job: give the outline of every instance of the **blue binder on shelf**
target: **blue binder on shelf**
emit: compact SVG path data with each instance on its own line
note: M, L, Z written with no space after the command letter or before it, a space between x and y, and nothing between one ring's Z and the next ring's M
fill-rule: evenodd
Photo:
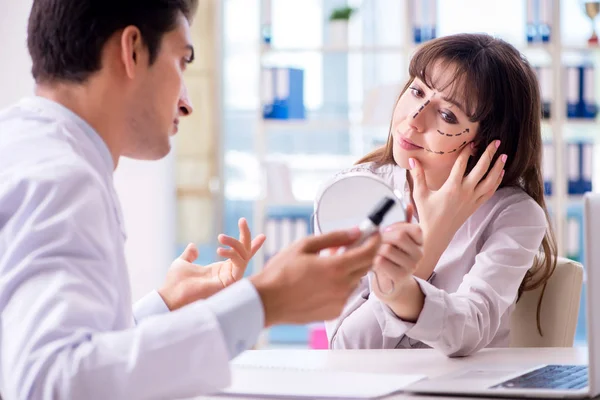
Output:
M437 15L437 0L412 0L412 4L414 12L413 21L414 21L413 30L413 38L415 43L418 44L423 43L436 37Z
M545 195L550 196L552 195L552 186L553 176L555 175L554 168L555 159L554 150L554 146L552 142L543 142L542 168L542 170L544 185L544 191Z
M536 17L537 13L537 2L534 0L527 0L526 19L526 34L528 43L532 43L536 41L537 35Z
M547 42L551 41L553 12L553 0L527 0L526 15L526 34L528 43L541 42Z
M543 42L549 42L551 37L552 24L553 10L553 0L539 0L539 16L538 29L537 31L539 39Z
M580 68L580 80L581 84L580 93L580 117L588 119L592 119L596 118L598 110L595 97L595 73L593 65L582 65Z
M592 180L593 158L593 154L594 144L591 142L580 142L580 186L581 194L592 191Z
M268 119L305 119L304 94L304 70L296 68L280 68L271 67L262 69L263 77L263 118Z
M598 112L598 107L595 96L595 75L594 66L590 64L585 64L576 66L566 66L566 83L567 115L568 118L576 118L595 119Z
M578 66L565 66L566 76L566 89L567 111L567 118L576 118L580 116L581 81L580 76L580 70Z
M580 193L580 173L581 169L580 148L579 143L575 142L567 143L567 152L565 160L566 160L566 164L568 188L568 194L572 195Z
M580 195L592 190L593 149L594 144L592 142L579 140L570 142L567 145L566 164L567 168L568 190L568 194L573 195Z
M542 119L549 119L551 116L552 85L552 74L551 67L545 66L537 66L533 68L537 77L540 89L540 93L542 104Z

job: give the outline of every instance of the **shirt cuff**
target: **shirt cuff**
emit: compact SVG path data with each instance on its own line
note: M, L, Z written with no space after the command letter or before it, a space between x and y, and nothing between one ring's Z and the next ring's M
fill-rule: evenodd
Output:
M218 321L229 352L230 359L232 359L242 352L250 348L256 343L263 328L265 319L263 305L256 289L248 279L242 279L205 300L206 303L215 314Z
M154 290L146 295L135 303L133 307L133 313L134 319L136 324L145 318L149 317L149 316L167 313L170 311L166 305L161 297L156 290Z
M423 342L430 342L437 341L441 335L443 330L445 314L445 304L443 295L441 290L430 283L420 278L414 277L424 295L424 304L416 323L412 324L406 332L406 335L413 339Z
M384 336L387 336L396 338L405 335L413 339L423 342L437 340L441 334L443 326L444 308L444 301L439 289L434 287L430 282L434 276L433 274L427 281L413 276L424 295L424 304L422 309L416 322L409 322L401 319L384 303L380 302L383 313L383 318L380 322Z

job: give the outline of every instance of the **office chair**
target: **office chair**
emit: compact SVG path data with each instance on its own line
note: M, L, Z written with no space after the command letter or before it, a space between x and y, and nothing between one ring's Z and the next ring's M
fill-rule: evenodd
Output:
M511 316L510 347L573 347L580 306L580 300L583 282L583 266L579 263L566 258L558 257L556 270L549 280L542 300L540 317L543 337L538 331L536 315L539 297L543 287L524 292L515 307Z

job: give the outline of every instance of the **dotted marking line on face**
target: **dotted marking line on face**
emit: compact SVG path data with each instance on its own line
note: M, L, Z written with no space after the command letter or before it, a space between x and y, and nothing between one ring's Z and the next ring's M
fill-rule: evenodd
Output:
M470 131L469 127L461 132L456 134L451 134L445 133L439 130L437 130L438 133L443 136L450 137L455 137L463 135L461 134L469 133Z
M430 104L431 100L432 99L428 99L418 110L413 116L412 118L414 119L418 116L420 112L422 112L424 108ZM432 97L435 96L435 92L432 96Z
M460 149L464 147L467 143L465 140L459 147L452 150L448 152L439 151L435 151L431 149L427 148L424 148L424 150L426 150L428 152L440 155L448 154L453 153Z

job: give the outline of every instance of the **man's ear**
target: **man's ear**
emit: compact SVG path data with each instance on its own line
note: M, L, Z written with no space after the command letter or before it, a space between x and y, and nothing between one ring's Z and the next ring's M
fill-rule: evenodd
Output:
M133 79L137 72L143 59L142 56L146 50L143 42L141 33L137 27L133 26L128 26L122 31L120 39L121 59L123 66L128 78Z

